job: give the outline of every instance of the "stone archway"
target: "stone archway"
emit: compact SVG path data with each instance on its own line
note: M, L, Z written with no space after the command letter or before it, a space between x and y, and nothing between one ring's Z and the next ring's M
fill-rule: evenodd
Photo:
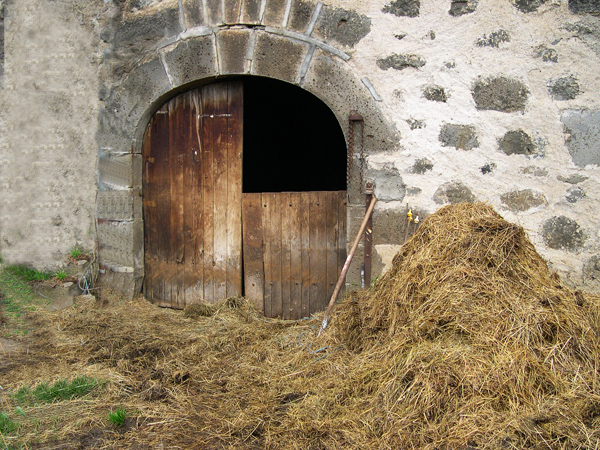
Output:
M108 70L102 95L105 105L99 117L99 190L97 200L99 254L102 284L130 297L140 291L144 273L143 226L141 208L142 142L143 134L154 112L170 97L193 86L209 82L217 77L246 74L272 78L297 85L318 97L332 110L345 133L346 142L350 139L348 121L352 112L357 112L364 118L364 126L360 129L361 155L349 155L348 202L348 235L352 236L364 208L364 181L360 166L362 157L393 148L397 142L397 133L378 108L378 96L367 80L356 75L349 64L352 56L322 30L316 30L328 8L319 3L234 0L235 7L222 10L222 2L209 0L182 2L179 8L139 18L145 30L154 19L167 35L129 55L119 70ZM113 36L116 43L136 33L134 20L117 25Z

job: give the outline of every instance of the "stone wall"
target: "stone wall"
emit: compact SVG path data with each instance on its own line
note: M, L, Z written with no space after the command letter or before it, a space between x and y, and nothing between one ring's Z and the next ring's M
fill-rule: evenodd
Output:
M8 260L53 265L76 242L89 246L98 234L101 252L113 280L127 290L137 290L143 273L143 226L140 209L140 138L153 111L170 96L192 84L227 75L244 74L268 76L299 85L323 100L335 113L348 138L348 116L353 109L365 117L360 136L365 164L358 157L354 178L350 180L349 235L351 239L364 211L363 181L373 179L378 202L374 217L374 275L387 268L404 237L407 203L423 218L447 203L485 201L492 205L507 219L523 226L542 255L573 284L600 291L600 224L597 219L600 202L600 76L600 1L590 0L330 0L323 3L304 0L146 0L65 1L20 0L7 5L6 62L0 121L2 200L0 207L0 251ZM350 283L358 283L358 261L351 270ZM95 218L95 194L98 187L98 222Z

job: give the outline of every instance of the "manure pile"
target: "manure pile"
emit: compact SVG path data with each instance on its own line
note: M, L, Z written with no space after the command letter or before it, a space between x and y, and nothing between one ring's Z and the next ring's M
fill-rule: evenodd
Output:
M345 393L352 399L369 442L376 448L579 448L600 449L600 328L598 298L571 291L552 273L519 226L506 222L491 207L481 204L460 204L443 208L427 219L394 259L392 268L376 284L372 290L351 293L339 309L335 320L335 338L357 354Z
M109 381L104 391L92 398L24 410L28 417L59 417L41 431L30 430L29 448L78 448L76 442L86 448L311 449L413 449L448 450L511 449L600 449L600 303L598 298L569 290L549 269L519 226L508 223L485 204L447 206L428 218L395 258L391 269L369 290L349 292L334 312L329 329L318 338L319 318L294 322L262 318L245 299L229 299L216 305L197 305L183 312L154 307L141 298L100 308L92 302L37 318L42 335L38 355L22 355L27 371L17 367L2 374L4 394L21 386L79 374ZM106 412L122 404L133 416L126 430L116 431L106 424Z

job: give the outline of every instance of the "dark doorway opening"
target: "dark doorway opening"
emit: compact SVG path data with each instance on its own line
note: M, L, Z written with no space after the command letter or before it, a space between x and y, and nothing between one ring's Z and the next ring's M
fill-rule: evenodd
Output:
M310 93L296 86L273 79L258 77L244 77L243 187L243 193L310 191L346 191L347 150L343 133L333 112L319 99Z

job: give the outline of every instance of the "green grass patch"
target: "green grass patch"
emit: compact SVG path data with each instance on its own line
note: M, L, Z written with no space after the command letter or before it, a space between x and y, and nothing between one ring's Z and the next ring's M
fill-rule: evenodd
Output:
M60 281L64 280L68 275L68 274L65 269L61 269L57 271L55 275L56 279Z
M22 405L36 405L74 399L83 397L104 384L93 378L82 376L78 376L71 381L60 379L53 384L41 383L33 388L29 386L24 386L13 394L13 398L16 403Z
M40 276L32 274L29 269L13 266L9 266L0 271L0 309L2 313L3 321L2 335L6 336L26 334L29 330L26 325L25 320L25 312L34 310L45 303L45 300L40 297L33 294L29 280L31 277Z
M0 432L4 435L8 435L12 433L18 428L18 424L9 418L5 413L1 412L0 413Z
M79 246L75 246L69 253L70 257L73 259L75 259L84 254L84 252Z
M127 417L127 413L125 409L121 406L114 411L110 411L108 414L109 421L116 427L120 427L124 424Z
M4 269L5 272L11 273L16 276L27 282L49 280L52 276L52 274L38 271L33 269L21 266L9 266Z

